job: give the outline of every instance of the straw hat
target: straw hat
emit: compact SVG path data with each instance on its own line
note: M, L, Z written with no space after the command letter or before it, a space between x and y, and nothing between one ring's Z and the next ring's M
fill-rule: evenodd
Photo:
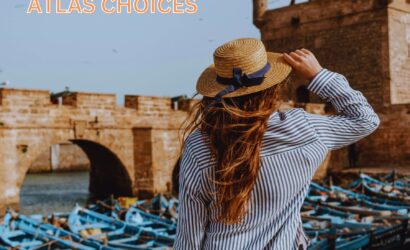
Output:
M196 87L197 91L204 96L218 98L233 97L245 95L261 91L280 83L285 80L292 70L291 66L284 61L282 54L267 52L263 44L260 40L251 38L244 38L228 42L217 48L214 53L214 64L205 69L199 78Z

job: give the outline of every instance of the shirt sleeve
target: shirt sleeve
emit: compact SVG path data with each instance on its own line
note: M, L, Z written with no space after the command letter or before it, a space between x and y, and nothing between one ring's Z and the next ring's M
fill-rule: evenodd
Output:
M205 229L207 222L208 214L207 207L200 190L201 184L201 172L198 164L195 158L188 152L184 152L182 156L180 168L180 174L179 178L180 184L178 220L174 250L185 249L193 250L198 249L202 249L202 245L205 233Z
M330 102L337 111L337 115L333 115L325 116L306 113L308 121L314 128L320 140L326 145L329 150L334 150L351 144L372 133L378 127L380 122L379 118L365 98L362 93L351 88L347 80L343 75L330 71L326 69L322 69L308 85L308 89L316 94L326 101Z

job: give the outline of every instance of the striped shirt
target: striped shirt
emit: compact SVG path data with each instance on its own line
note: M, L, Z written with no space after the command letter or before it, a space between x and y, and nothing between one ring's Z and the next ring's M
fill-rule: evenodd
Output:
M214 176L215 160L211 155L209 141L204 133L197 130L187 138L180 165L180 205L176 239L173 249L210 249L214 250L247 249L306 249L309 242L303 231L300 210L315 171L325 158L328 152L351 144L372 133L379 125L379 118L361 92L352 89L343 75L323 69L314 78L308 85L308 89L333 105L337 111L337 115L326 116L310 114L299 108L291 109L283 113L285 119L280 118L279 112L272 113L268 121L268 126L263 138L261 152L261 168L248 205L248 212L241 224L228 225L217 221L220 210L215 198L215 186L209 177Z

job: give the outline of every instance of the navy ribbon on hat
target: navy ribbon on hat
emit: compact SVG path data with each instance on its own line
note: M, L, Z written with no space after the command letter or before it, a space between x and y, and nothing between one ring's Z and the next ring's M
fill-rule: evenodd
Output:
M242 69L238 68L233 68L233 78L225 78L218 76L216 80L218 83L228 86L223 90L221 91L214 97L217 102L221 101L223 96L233 92L242 87L247 87L260 85L263 81L265 79L265 75L270 71L271 66L268 62L263 68L256 72L251 74L242 74Z

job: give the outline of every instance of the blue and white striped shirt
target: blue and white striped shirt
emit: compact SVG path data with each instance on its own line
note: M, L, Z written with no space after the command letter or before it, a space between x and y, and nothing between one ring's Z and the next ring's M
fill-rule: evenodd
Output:
M247 249L277 249L281 250L306 248L308 240L303 231L300 215L300 210L315 171L325 158L329 150L337 149L351 144L372 133L379 126L379 118L361 92L352 89L343 75L324 69L308 84L308 89L327 101L331 102L338 112L338 115L325 116L310 114L301 109L292 109L284 113L285 119L281 120L278 112L273 113L268 121L268 126L262 142L261 157L261 168L248 205L248 212L241 224L229 225L217 221L220 208L216 202L215 187L210 178L213 174L215 163L210 151L209 141L206 135L198 130L193 133L187 138L182 157L180 169L180 206L176 240L173 249L210 249L214 250Z

